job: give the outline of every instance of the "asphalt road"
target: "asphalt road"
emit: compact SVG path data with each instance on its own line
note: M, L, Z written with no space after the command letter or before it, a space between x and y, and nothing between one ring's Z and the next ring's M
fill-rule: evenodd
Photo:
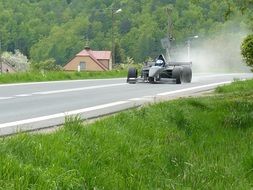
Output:
M253 74L244 74L235 73L231 74L194 74L192 83L182 84L151 84L145 83L131 84L127 84L125 79L84 80L72 81L62 81L20 84L0 85L0 135L12 134L16 132L47 127L62 124L66 116L79 114L84 119L97 117L133 107L141 105L147 102L153 102L158 100L190 95L199 92L212 89L219 85L227 84L236 79L242 79L253 78Z

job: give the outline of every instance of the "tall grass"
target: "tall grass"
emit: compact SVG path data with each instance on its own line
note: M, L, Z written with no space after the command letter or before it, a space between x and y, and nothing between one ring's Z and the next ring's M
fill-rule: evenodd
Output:
M216 90L217 93L224 93L228 94L228 93L232 94L236 93L237 94L252 93L253 80L240 81L234 80L236 81L232 84L234 85L229 85L217 87Z
M62 71L54 72L34 72L16 73L10 74L12 73L4 74L0 75L0 84L3 83L7 83L28 82L32 82L47 81L64 80L85 79L96 79L94 78L100 79L107 78L126 77L127 75L127 70L111 70L113 71L97 72L66 72Z
M64 127L55 133L43 135L20 134L16 136L0 139L0 189L115 189L252 189L253 183L253 86L252 80L243 93L238 93L244 84L249 82L236 82L232 86L219 88L218 93L213 97L183 99L161 103L135 110L124 112L96 122L92 124L84 124L78 117L72 118L67 118ZM232 90L233 94L227 92Z

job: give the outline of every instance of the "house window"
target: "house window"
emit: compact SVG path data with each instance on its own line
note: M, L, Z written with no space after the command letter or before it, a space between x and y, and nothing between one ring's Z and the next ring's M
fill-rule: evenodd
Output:
M80 71L82 71L86 70L86 63L84 62L80 62L79 64L80 68Z

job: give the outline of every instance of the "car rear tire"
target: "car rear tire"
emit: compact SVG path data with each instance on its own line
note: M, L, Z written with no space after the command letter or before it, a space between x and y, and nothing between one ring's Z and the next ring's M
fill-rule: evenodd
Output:
M192 79L192 69L189 67L183 67L182 74L182 81L186 83L190 83Z
M154 77L149 77L148 79L149 83L154 83Z
M172 79L173 77L176 81L176 84L181 84L182 80L182 71L181 67L175 67L172 72Z
M138 76L138 72L136 68L129 68L128 72L127 81L129 83L136 83L136 80Z

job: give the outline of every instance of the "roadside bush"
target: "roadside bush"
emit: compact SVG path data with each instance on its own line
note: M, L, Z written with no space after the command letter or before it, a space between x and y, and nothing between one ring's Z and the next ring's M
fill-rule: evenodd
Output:
M15 50L15 52L14 53L10 52L4 52L1 56L1 60L2 62L12 66L17 72L23 72L28 71L30 67L30 63L27 57L20 52L19 50Z
M49 59L47 59L47 60L36 63L32 63L31 65L33 70L36 71L61 71L63 70L62 66L56 64L56 63L55 59L51 58Z
M248 66L252 67L252 71L253 69L253 33L252 35L248 35L244 40L241 46L241 53L245 61Z

